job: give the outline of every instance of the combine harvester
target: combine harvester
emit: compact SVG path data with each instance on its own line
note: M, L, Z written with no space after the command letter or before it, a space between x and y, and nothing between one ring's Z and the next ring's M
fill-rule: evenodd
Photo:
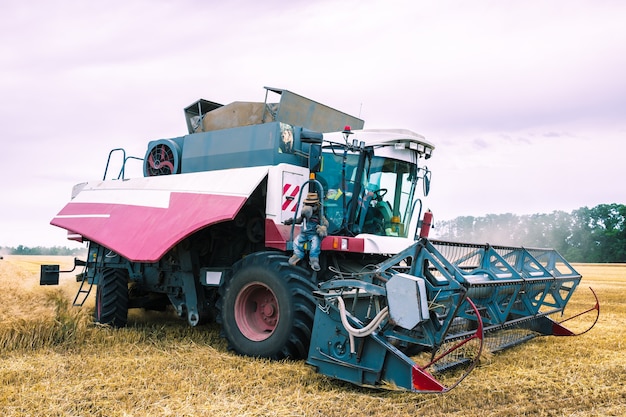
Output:
M304 359L320 373L361 386L403 389L416 392L445 392L458 384L476 365L484 345L494 352L539 335L571 335L575 334L550 317L563 312L582 276L554 250L453 243L428 239L433 214L423 209L421 196L429 193L431 173L421 162L430 158L435 147L419 134L406 130L362 130L364 121L283 89L266 88L265 102L236 102L226 105L200 100L185 109L189 135L149 142L143 162L144 177L126 179L125 166L129 158L121 147L110 152L103 180L76 184L69 202L50 223L67 230L70 239L89 243L87 261L75 261L84 268L74 305L82 305L96 284L95 321L120 328L126 325L129 308L164 309L169 305L193 327L210 319L218 322L231 350L243 355L276 359ZM321 201L317 216L329 220L319 255L307 256L296 264L290 261L301 226L293 221L303 213L303 204L317 195ZM41 272L41 285L59 284L59 265L43 265ZM123 155L120 171L107 180L111 155ZM446 385L439 378L444 370L461 367L456 380ZM597 299L594 307L583 313L600 314Z

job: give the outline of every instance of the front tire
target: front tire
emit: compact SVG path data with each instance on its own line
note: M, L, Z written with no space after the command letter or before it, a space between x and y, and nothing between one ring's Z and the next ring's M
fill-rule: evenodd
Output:
M308 277L307 271L299 267L289 265L287 256L273 252L263 252L250 255L234 265L220 289L220 298L218 302L219 315L217 320L221 323L223 336L228 340L229 348L242 355L275 359L304 359L308 354L316 303L313 294L315 286Z
M128 286L128 271L117 268L105 268L99 281L97 286L94 318L96 323L108 325L119 328L127 325L129 295Z

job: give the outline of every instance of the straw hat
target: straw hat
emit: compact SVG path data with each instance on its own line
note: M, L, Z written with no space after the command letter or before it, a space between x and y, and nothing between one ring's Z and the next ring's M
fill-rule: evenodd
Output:
M320 203L319 202L318 194L314 192L312 193L307 193L307 196L304 201L304 204L308 204L312 205Z

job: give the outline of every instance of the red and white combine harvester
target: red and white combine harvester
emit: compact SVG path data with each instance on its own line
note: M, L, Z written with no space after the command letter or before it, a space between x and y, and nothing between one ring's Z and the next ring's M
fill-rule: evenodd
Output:
M539 335L574 335L552 316L563 311L582 277L555 250L431 241L428 237L432 214L423 209L421 197L429 194L431 171L422 163L433 155L434 145L410 130L363 130L364 121L283 89L266 88L265 102L234 102L226 106L201 99L185 109L189 134L150 142L143 160L144 177L126 179L124 166L115 178L82 183L75 186L69 202L50 222L68 231L69 238L88 243L88 253L81 276L82 283L74 303L81 306L94 284L96 289L95 321L117 327L126 326L129 308L164 309L169 305L193 327L211 319L219 322L230 349L240 354L275 359L302 359L323 374L363 386L397 388L418 392L447 392L475 367L484 344L493 352ZM58 284L59 265L44 265L41 272L41 284ZM443 385L439 374L452 366L466 369L455 383ZM596 315L588 322L594 324L600 310L597 304L586 312Z

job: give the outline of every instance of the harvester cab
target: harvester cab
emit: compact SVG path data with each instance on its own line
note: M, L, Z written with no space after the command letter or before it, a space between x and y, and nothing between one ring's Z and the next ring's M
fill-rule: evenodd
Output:
M96 284L94 319L99 323L119 327L127 325L129 308L164 310L169 306L193 327L211 319L218 322L231 350L243 355L277 359L303 359L322 374L363 386L397 388L418 392L445 392L458 384L475 366L485 345L493 352L540 335L575 335L551 317L562 313L582 277L554 250L441 242L428 239L432 213L423 210L422 196L429 194L431 173L423 163L433 155L434 146L419 134L404 129L365 130L363 120L282 89L266 88L265 102L236 102L225 105L201 99L184 109L189 134L149 142L144 158L127 157L121 147L122 168L114 179L106 179L111 154L102 180L75 185L70 201L50 222L68 231L68 238L88 243L88 255L81 274L75 304L81 306ZM328 220L328 235L320 241L319 271L289 262L300 227L293 221L303 209L303 196L313 192L319 196L321 215ZM60 272L58 266L43 265L40 284L57 284ZM141 158L144 177L126 178L125 161ZM453 367L465 367L457 381L445 385L435 375ZM584 313L599 317L599 302ZM269 93L280 96L278 102L268 100Z
M354 236L364 233L378 236L409 237L414 213L418 216L421 209L421 200L417 197L416 189L420 179L429 185L430 173L427 167L418 167L417 160L421 157L430 158L434 147L421 136L409 131L373 130L354 132L347 125L343 131L324 135L325 142L322 166L317 178L325 192L324 204L330 224L331 234ZM418 213L414 211L416 203L420 203Z

